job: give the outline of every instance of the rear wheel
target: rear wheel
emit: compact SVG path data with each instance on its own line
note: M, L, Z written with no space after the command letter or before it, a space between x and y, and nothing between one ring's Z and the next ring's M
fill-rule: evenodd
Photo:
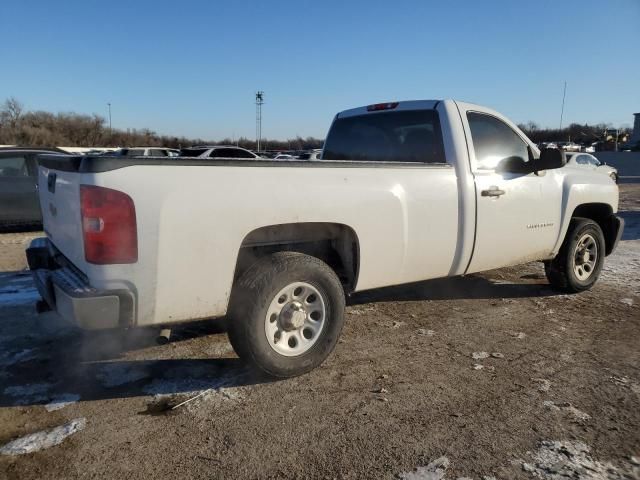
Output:
M334 348L343 326L345 301L343 288L334 271L326 264L317 258L294 252L279 252L260 259L243 274L234 286L228 315L229 319L228 326L229 337L235 351L241 358L268 375L281 378L295 376L308 372L323 362Z
M567 292L574 293L590 289L596 282L600 274L604 260L605 248L604 236L601 229L597 223L589 219L581 218L573 218L571 222L564 241L558 254L554 259L545 263L545 273L552 287Z

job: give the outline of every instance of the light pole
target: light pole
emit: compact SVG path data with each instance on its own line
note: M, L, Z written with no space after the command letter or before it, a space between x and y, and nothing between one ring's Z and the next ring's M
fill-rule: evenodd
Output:
M262 106L264 102L264 91L259 91L255 93L256 111L256 151L260 152L262 120Z
M562 130L563 117L565 101L566 93L567 83L565 80L564 85L563 96L562 103L560 121L560 125L559 129Z

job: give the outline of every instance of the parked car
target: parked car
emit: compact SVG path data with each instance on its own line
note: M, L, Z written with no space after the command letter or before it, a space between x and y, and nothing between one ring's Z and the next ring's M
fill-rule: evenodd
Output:
M568 168L570 167L588 168L597 172L607 175L617 183L618 183L618 173L616 168L605 164L601 162L594 156L587 153L580 153L570 152L566 154Z
M112 152L105 153L104 155L111 156L121 156L130 157L141 156L164 157L170 157L177 156L177 151L178 150L160 147L125 147Z
M338 341L344 321L345 295L374 288L483 271L540 260L553 289L576 293L591 288L599 277L606 256L613 252L623 231L623 222L617 215L618 187L602 174L565 167L565 155L558 149L539 150L514 123L489 108L451 100L388 102L344 111L336 115L325 142L322 159L305 162L203 158L201 162L186 162L182 157L155 165L140 158L87 157L69 163L52 156L40 158L39 182L46 237L32 241L26 255L43 302L39 304L88 329L161 326L198 319L226 316L231 343L240 357L268 375L284 378L308 372L326 359Z
M578 152L581 150L581 146L579 144L572 142L556 142L556 146L561 149L567 152Z
M286 159L288 160L295 159L295 157L293 155L280 153L281 154L278 154L274 157L272 157L276 160L281 160Z
M24 228L36 227L42 223L42 218L37 190L37 155L41 153L56 153L65 154L60 149L8 147L9 148L0 148L0 230L6 231L8 229L14 230Z
M301 160L316 160L321 158L322 151L321 149L318 149L300 154L297 158Z
M254 159L259 159L260 157L252 152L243 148L235 146L217 145L215 146L197 146L181 149L179 155L181 157L213 158L231 158Z

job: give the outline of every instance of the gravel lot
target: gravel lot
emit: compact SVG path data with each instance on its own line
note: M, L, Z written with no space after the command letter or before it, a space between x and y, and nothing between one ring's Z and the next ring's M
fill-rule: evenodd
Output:
M32 305L37 295L28 274L22 272L24 244L36 234L0 234L0 335L0 479L75 478L207 478L397 478L431 480L465 478L533 479L639 479L640 467L640 183L621 185L621 210L627 221L625 236L615 254L608 258L601 280L592 291L577 295L559 295L548 288L540 263L453 279L433 281L361 294L350 300L344 334L335 352L322 367L303 377L268 383L247 373L232 351L218 321L180 327L169 345L156 346L153 331L138 331L126 337L111 333L83 333L63 323L52 313L36 316ZM173 410L169 407L200 394L198 398Z

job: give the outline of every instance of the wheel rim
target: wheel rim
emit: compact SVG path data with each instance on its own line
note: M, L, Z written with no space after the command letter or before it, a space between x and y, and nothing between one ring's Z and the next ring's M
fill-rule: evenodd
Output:
M325 301L319 290L314 286L305 282L296 282L288 285L277 293L270 304L265 317L265 334L272 349L283 356L297 356L306 352L316 344L318 340L326 322L327 310Z
M586 234L581 237L576 246L574 253L574 272L577 278L582 281L587 280L593 273L595 269L598 256L598 251L597 244L594 237L590 234Z

